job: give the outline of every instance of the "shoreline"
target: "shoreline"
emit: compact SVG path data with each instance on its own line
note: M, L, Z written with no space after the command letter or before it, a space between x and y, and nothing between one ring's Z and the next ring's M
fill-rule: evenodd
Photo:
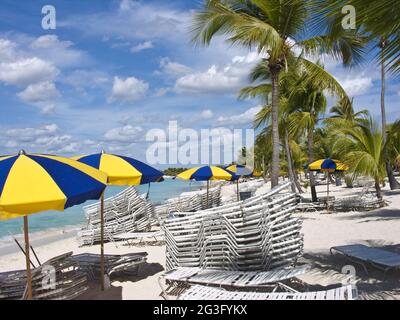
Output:
M82 226L81 227L75 226L71 226L71 228L53 228L45 230L32 233L29 235L30 239L30 243L34 249L48 244L76 237L78 232ZM8 236L0 239L0 257L20 252L22 253L20 249L13 239L14 238L19 242L22 247L24 243L23 234L16 234L18 235Z
M85 222L79 221L75 224L65 225L61 225L58 227L49 227L42 230L34 231L29 234L31 245L35 248L35 247L45 245L49 243L56 242L60 240L71 238L76 236L78 231L85 227ZM17 239L21 245L24 243L23 234L22 232L18 233L12 234L0 237L0 257L10 254L20 252L20 250L15 242L13 238ZM190 186L190 190L191 192L203 190L203 185L200 184L196 186ZM166 200L162 201L151 202L155 206L156 206L166 202ZM175 197L179 196L183 190L177 189L178 192L173 196ZM142 190L142 192L138 190L143 195L147 193ZM84 216L84 212L82 210L82 216ZM112 197L113 195L109 196Z

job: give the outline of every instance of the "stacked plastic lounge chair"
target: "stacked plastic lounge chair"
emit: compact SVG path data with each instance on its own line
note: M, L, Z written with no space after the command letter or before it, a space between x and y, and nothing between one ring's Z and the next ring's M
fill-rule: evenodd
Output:
M77 262L70 259L72 252L70 252L51 259L47 261L42 265L32 270L33 299L38 300L69 300L74 299L88 290L88 283L86 274L80 270ZM14 271L0 273L0 300L17 299L25 299L26 290L26 270ZM55 270L54 278L50 276L48 271ZM54 286L48 282L50 278L55 280Z
M167 270L183 267L192 267L211 268L227 270L247 270L258 271L267 270L295 263L302 253L303 239L301 232L301 221L291 215L297 204L296 194L284 192L291 184L287 183L276 188L265 194L242 201L211 209L194 212L181 213L180 217L166 220L163 225L166 243L166 262Z
M138 275L139 267L145 263L147 254L145 251L141 253L136 253L120 255L105 255L105 269L108 276L110 277L114 274L133 275ZM98 280L100 273L100 255L98 254L82 253L71 257L70 260L74 261L77 265L79 269L87 275L88 279L93 280Z
M105 221L104 228L106 241L113 241L113 236L122 233L144 231L148 231L157 219L153 205L145 199L139 195L134 187L130 187L115 196L105 200L104 205L104 215ZM87 227L81 230L78 234L78 239L81 245L91 245L100 241L100 203L96 203L83 208L87 219Z
M181 194L179 197L168 199L165 204L160 205L155 207L155 211L157 216L161 218L166 218L170 213L189 212L193 212L206 209L207 207L207 195L205 190L199 190L201 191L186 192ZM221 202L221 186L219 185L209 189L209 207L218 207Z

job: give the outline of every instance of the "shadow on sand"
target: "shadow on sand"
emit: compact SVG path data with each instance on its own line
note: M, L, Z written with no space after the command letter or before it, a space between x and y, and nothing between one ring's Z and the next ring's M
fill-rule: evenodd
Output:
M383 272L367 264L368 275L366 274L361 265L353 262L338 254L330 254L318 252L304 253L302 260L312 265L313 267L309 274L302 280L309 283L308 290L316 290L321 289L321 284L325 287L331 288L339 286L343 283L348 283L349 276L343 271L343 267L352 265L355 269L355 281L359 294L359 299L363 300L400 299L400 271L396 270L388 272L385 278ZM380 245L375 241L365 241L364 244L394 252L400 252L400 244L392 245Z
M111 285L106 291L101 291L97 280L89 283L89 290L85 293L77 298L76 300L122 300L122 286L117 286ZM164 270L163 266L158 263L147 263L147 262L140 266L140 267L137 275L116 275L111 277L111 281L113 282L117 281L122 282L136 282L144 279L160 272Z

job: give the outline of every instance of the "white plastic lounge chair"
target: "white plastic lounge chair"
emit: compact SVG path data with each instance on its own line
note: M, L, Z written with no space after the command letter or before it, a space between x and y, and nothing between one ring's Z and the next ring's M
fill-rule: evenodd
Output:
M196 285L190 288L178 297L178 300L356 300L358 296L356 288L352 285L344 286L337 288L323 291L307 292L270 292L266 293L262 292L251 292L229 291L219 288Z
M330 249L331 255L334 252L340 253L350 260L361 265L366 273L368 275L368 271L366 267L366 263L370 264L383 271L385 277L387 271L400 268L400 254L392 252L378 248L369 247L365 245L359 244L352 245L336 246Z
M118 240L122 240L126 241L129 247L135 244L131 241L138 238L139 240L139 244L142 243L143 239L146 238L153 238L156 242L159 241L156 237L163 237L164 234L163 231L154 231L152 232L132 232L124 233L117 235L114 236L114 239Z
M167 296L167 292L162 283L163 279L173 285L181 286L183 284L199 284L213 286L223 286L235 288L262 288L270 284L278 284L282 281L296 277L305 273L312 267L309 265L302 265L297 267L287 268L280 268L269 271L262 272L248 271L231 271L210 269L192 268L184 267L171 270L163 274L159 279L159 283L165 297Z

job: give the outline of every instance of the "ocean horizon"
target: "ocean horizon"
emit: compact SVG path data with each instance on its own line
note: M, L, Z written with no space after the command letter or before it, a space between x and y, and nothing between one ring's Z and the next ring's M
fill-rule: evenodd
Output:
M96 200L90 200L80 205L74 206L62 212L54 211L48 211L35 214L29 215L29 228L30 236L47 231L56 229L67 230L79 229L85 225L86 219L84 214L83 207L98 201ZM140 194L146 194L149 190L149 200L154 204L159 204L170 198L175 197L184 192L197 190L203 185L201 182L187 181L176 179L166 178L163 182L150 184L150 191L148 185L135 186ZM16 218L4 221L0 225L0 246L8 245L12 243L12 239L11 235L16 236L23 234L23 218ZM105 198L112 197L126 188L117 186L108 186L105 192Z

